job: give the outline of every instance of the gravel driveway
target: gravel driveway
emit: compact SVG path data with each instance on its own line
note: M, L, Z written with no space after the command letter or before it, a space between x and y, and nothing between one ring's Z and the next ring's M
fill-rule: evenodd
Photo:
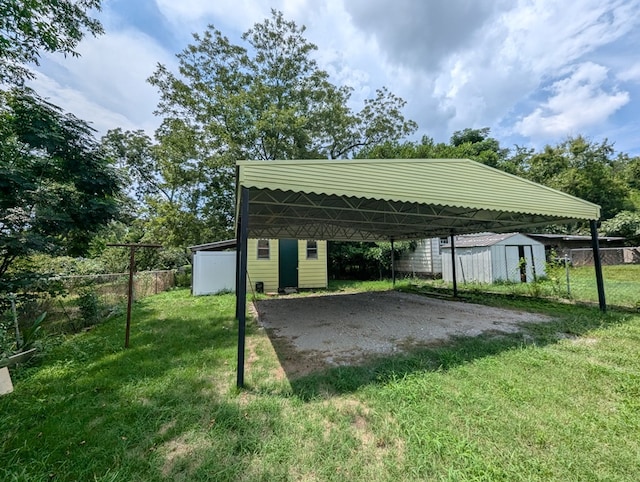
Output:
M356 363L367 357L394 354L412 347L443 342L453 336L474 336L487 332L513 333L519 331L522 323L549 321L544 315L516 311L456 301L443 300L394 291L362 293L283 297L269 299L256 302L260 325L266 329L281 360L285 359L300 365L294 371L298 374L308 372L320 367Z

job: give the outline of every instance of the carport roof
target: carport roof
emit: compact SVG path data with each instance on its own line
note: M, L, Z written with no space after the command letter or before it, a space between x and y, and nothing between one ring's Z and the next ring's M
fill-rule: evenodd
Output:
M238 187L247 188L249 196L248 236L252 238L284 238L350 240L399 240L482 232L512 232L533 226L599 219L600 206L467 159L421 159L377 160L303 160L281 161L238 161Z

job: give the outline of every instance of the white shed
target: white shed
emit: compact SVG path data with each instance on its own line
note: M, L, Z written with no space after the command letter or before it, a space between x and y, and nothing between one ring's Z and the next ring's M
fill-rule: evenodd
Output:
M494 283L499 281L520 282L530 282L541 276L545 276L545 252L543 244L520 233L490 234L455 236L456 277L463 282ZM452 270L451 243L441 246L443 274L443 279L449 282L453 280Z

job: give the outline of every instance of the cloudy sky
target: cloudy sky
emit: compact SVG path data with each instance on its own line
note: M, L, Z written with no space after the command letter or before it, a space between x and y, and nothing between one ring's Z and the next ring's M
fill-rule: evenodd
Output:
M89 122L103 135L109 128L144 129L151 133L160 122L153 114L159 95L146 81L159 62L175 71L175 55L191 42L193 32L203 32L209 23L238 43L241 33L270 15L270 7L283 11L285 17L307 27L306 37L318 46L317 59L336 84L348 84L354 88L354 108L383 85L407 101L405 115L419 123L417 138L425 134L445 143L456 129L489 127L505 147L524 145L538 148L555 143L571 135L583 134L597 141L608 138L618 151L640 156L640 0L427 0L272 0L271 4L258 0L103 0L103 10L97 15L107 31L102 37L86 39L79 45L80 59L47 55L38 69L38 79L31 84L40 94Z

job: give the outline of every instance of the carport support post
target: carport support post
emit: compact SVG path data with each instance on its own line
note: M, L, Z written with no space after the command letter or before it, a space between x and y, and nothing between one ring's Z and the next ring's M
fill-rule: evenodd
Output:
M395 259L394 244L394 240L392 237L390 241L391 245L391 261L392 279L392 283L395 288L396 279L395 270Z
M247 252L248 220L249 193L247 188L243 187L240 190L240 217L238 227L237 242L237 266L238 270L236 274L236 313L238 321L238 341L237 364L237 388L244 388L244 369L246 314Z
M596 280L600 310L605 313L606 307L605 294L601 262L600 257L598 236L596 220L590 220L590 228L592 240L592 245L594 261L594 265L596 276Z
M455 241L455 234L452 230L450 238L451 242L451 255L452 269L453 291L453 296L456 297L458 296L457 284L456 267Z

